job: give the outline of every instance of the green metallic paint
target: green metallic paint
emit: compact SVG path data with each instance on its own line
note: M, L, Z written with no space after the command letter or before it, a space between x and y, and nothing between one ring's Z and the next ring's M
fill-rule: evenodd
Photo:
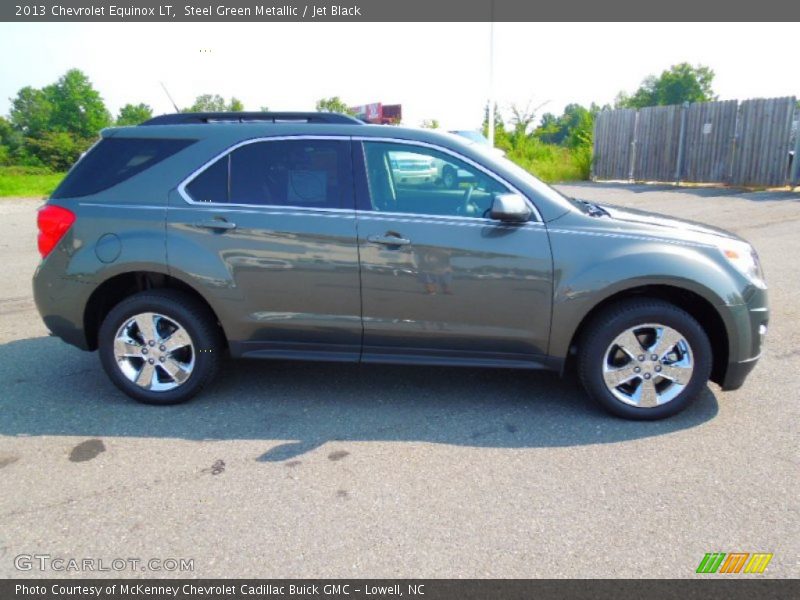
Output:
M577 329L595 306L619 292L645 285L666 285L693 291L715 307L727 330L729 364L723 387L738 387L760 351L758 327L768 319L766 292L753 286L724 260L713 242L731 234L634 211L612 211L613 217L589 217L563 198L538 190L511 168L457 138L432 132L380 126L246 123L117 128L102 132L104 136L191 138L197 142L138 175L94 196L50 201L75 212L79 219L34 274L34 295L38 309L51 331L82 349L93 345L84 332L85 308L95 288L116 275L138 271L168 274L195 290L217 314L234 355L390 362L561 368ZM202 206L189 204L177 191L179 184L213 158L245 140L286 136L393 138L445 147L491 170L530 198L544 222L513 225L478 219L465 221L420 217L400 219L381 214L346 209L330 214L265 207ZM447 289L433 289L421 278L419 265L439 261L450 274ZM107 233L120 239L119 257L102 263L94 246ZM413 241L403 248L373 246L367 236L399 233ZM196 227L196 222L220 216L237 224L234 230L220 232Z

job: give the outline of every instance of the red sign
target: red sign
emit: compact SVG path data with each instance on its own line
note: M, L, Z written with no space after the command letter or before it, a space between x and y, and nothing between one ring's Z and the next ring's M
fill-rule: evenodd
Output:
M400 122L402 116L401 105L382 105L382 103L373 103L354 107L351 108L356 114L355 116L369 123L378 124L396 124Z

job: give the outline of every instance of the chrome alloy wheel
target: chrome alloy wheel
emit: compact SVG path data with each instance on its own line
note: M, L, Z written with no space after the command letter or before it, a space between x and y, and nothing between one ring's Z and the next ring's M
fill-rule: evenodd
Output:
M634 407L651 408L662 405L672 400L689 384L694 368L692 350L686 339L676 330L662 324L648 323L631 327L616 337L606 351L603 363L603 379L609 391L619 400Z
M146 390L159 392L173 390L186 381L192 373L195 363L195 350L191 339L186 329L173 319L157 313L145 312L131 317L118 329L114 341L114 353L118 367L127 379Z

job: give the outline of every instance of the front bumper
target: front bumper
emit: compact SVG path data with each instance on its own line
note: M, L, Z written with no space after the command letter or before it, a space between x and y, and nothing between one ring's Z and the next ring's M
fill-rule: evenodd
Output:
M723 390L734 390L740 388L749 374L755 367L761 355L768 328L769 316L767 291L754 288L747 297L747 303L735 306L728 306L727 324L729 340L729 356L724 376L720 383Z
M756 357L750 360L741 362L729 363L726 370L725 377L722 383L721 387L723 391L730 391L738 389L743 385L747 377L755 367L760 357Z
M420 171L410 171L394 170L394 179L398 184L413 185L421 185L435 182L437 178L436 170Z

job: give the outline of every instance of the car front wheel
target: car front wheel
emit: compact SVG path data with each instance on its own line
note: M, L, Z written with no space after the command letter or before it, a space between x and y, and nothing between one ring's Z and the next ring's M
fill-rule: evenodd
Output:
M222 345L215 321L204 306L185 294L169 290L152 290L138 293L122 301L111 310L103 321L99 333L99 352L102 365L108 376L119 389L138 401L151 404L175 404L192 398L213 378L218 369Z
M688 313L674 305L660 300L639 299L622 302L603 311L590 324L579 347L578 366L581 380L588 393L606 409L616 415L629 419L650 420L672 416L687 407L707 383L711 372L712 352L708 337L698 322Z

